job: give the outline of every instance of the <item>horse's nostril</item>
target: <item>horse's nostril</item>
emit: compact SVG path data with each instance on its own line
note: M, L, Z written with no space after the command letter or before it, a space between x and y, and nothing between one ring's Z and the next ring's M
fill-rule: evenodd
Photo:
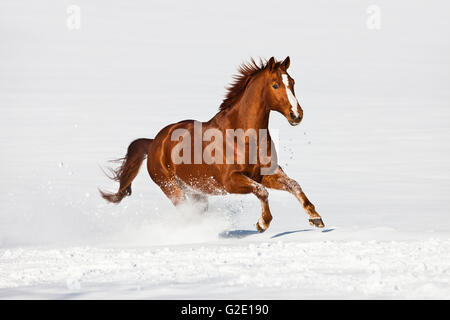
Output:
M300 114L299 116L297 116L292 112L290 112L290 116L292 120L297 121L299 121L301 118Z

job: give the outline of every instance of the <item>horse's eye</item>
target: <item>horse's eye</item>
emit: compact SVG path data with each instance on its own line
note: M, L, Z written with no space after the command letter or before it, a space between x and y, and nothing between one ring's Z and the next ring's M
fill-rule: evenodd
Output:
M272 86L274 89L278 89L278 85L277 84L273 84Z

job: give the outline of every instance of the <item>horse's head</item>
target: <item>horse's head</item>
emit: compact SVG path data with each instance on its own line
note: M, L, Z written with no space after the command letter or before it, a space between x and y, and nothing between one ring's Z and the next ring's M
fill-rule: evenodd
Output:
M303 117L303 111L298 102L295 96L294 87L294 79L290 77L287 71L290 64L290 58L288 57L282 62L276 62L273 57L269 59L266 68L266 85L267 89L266 100L271 110L278 111L286 117L290 124L294 126L299 124Z

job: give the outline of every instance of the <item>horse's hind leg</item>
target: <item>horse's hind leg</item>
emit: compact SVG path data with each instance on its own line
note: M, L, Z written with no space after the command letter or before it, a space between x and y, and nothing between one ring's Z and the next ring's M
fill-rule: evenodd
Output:
M166 196L171 200L175 207L176 207L184 203L189 203L189 200L193 202L195 208L202 212L206 212L208 209L208 200L206 196L202 194L188 191L184 186L176 181L169 180L171 181L167 181L159 185L159 186Z
M159 182L161 183L157 183L166 196L171 200L174 205L174 206L178 206L186 201L186 194L182 187L181 187L175 179L169 179Z
M288 177L280 167L278 167L275 173L271 175L264 176L261 182L264 186L268 188L287 191L294 195L303 206L305 210L309 216L309 222L310 224L320 228L325 227L322 219L315 209L315 206L311 203L302 190L299 184L294 180Z

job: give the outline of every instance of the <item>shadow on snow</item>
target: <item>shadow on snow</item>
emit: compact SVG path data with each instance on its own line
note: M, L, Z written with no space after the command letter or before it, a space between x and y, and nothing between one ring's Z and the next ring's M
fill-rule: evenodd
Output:
M228 231L224 231L219 234L220 239L221 238L234 238L239 239L247 237L253 235L258 234L259 232L255 230L230 230ZM318 229L310 228L312 229L304 229L289 231L282 232L274 235L270 238L275 238L283 236L290 234L302 232L319 231ZM319 230L321 231L319 232L325 233L330 232L334 230L334 228L326 228L328 229Z

